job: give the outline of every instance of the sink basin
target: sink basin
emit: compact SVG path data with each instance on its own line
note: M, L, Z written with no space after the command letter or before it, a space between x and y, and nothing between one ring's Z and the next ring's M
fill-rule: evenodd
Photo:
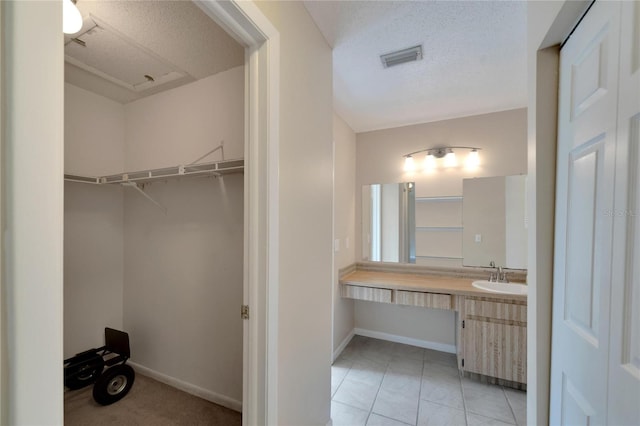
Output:
M513 283L506 283L492 282L485 280L478 280L480 281L475 281L471 284L477 288L491 292L497 293L519 295L527 295L527 285L523 284Z

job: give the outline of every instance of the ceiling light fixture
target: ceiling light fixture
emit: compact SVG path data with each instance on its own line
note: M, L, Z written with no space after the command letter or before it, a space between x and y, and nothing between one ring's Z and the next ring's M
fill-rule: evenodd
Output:
M450 147L443 147L429 148L417 151L404 155L405 161L404 171L410 172L415 170L414 160L413 155L426 152L423 169L426 171L433 171L437 166L437 159L443 159L443 163L444 167L455 167L459 164L454 150L468 150L470 151L465 161L466 168L473 169L479 166L480 162L479 152L480 148L473 147L454 146Z
M423 56L422 53L422 46L418 45L413 47L390 53L382 55L380 57L384 68L387 68L409 62L421 60Z
M66 34L74 34L78 32L82 29L83 21L82 16L79 10L76 5L75 6L76 1L70 0L63 0L63 32Z

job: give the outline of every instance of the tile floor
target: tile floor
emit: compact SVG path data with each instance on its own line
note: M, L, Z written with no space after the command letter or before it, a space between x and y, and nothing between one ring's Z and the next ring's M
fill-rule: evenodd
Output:
M526 425L526 393L494 385L489 385L461 377L457 369L455 355L356 335L332 366L332 414L333 426L361 426L452 425L458 426L495 425Z

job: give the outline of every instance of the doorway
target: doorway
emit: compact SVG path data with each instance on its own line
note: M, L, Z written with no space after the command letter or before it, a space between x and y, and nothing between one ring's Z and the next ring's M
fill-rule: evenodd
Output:
M11 39L12 43L3 45L3 59L8 61L2 94L6 111L11 111L5 122L10 132L4 133L4 146L8 148L11 166L3 175L5 190L3 200L10 235L3 233L7 269L3 271L3 319L3 344L2 385L13 392L2 392L2 416L9 423L62 423L62 378L59 373L62 362L62 109L62 40L60 3L11 2L2 4L3 36ZM275 348L277 308L275 302L277 294L278 252L274 244L277 233L277 179L278 85L278 33L254 5L231 2L200 2L207 14L219 20L246 48L247 112L245 150L247 163L245 196L252 206L246 215L244 303L254 310L249 320L244 322L244 339L264 344L251 344L244 355L243 406L246 424L273 422L275 418L275 391L267 398L267 389L276 390L275 369L277 362ZM45 349L54 356L41 358L41 350ZM44 260L33 269L34 256ZM5 88L11 88L11 97L6 94ZM40 410L32 410L35 403Z

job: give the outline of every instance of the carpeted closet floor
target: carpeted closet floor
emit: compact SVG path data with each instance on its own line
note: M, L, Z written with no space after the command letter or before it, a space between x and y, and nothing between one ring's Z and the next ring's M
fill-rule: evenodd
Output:
M99 406L92 398L92 386L74 391L65 391L64 398L64 413L66 426L85 425L151 425L155 426L172 425L215 425L225 426L242 425L241 414L181 391L140 374L136 374L135 382L129 394L114 404L107 406Z

